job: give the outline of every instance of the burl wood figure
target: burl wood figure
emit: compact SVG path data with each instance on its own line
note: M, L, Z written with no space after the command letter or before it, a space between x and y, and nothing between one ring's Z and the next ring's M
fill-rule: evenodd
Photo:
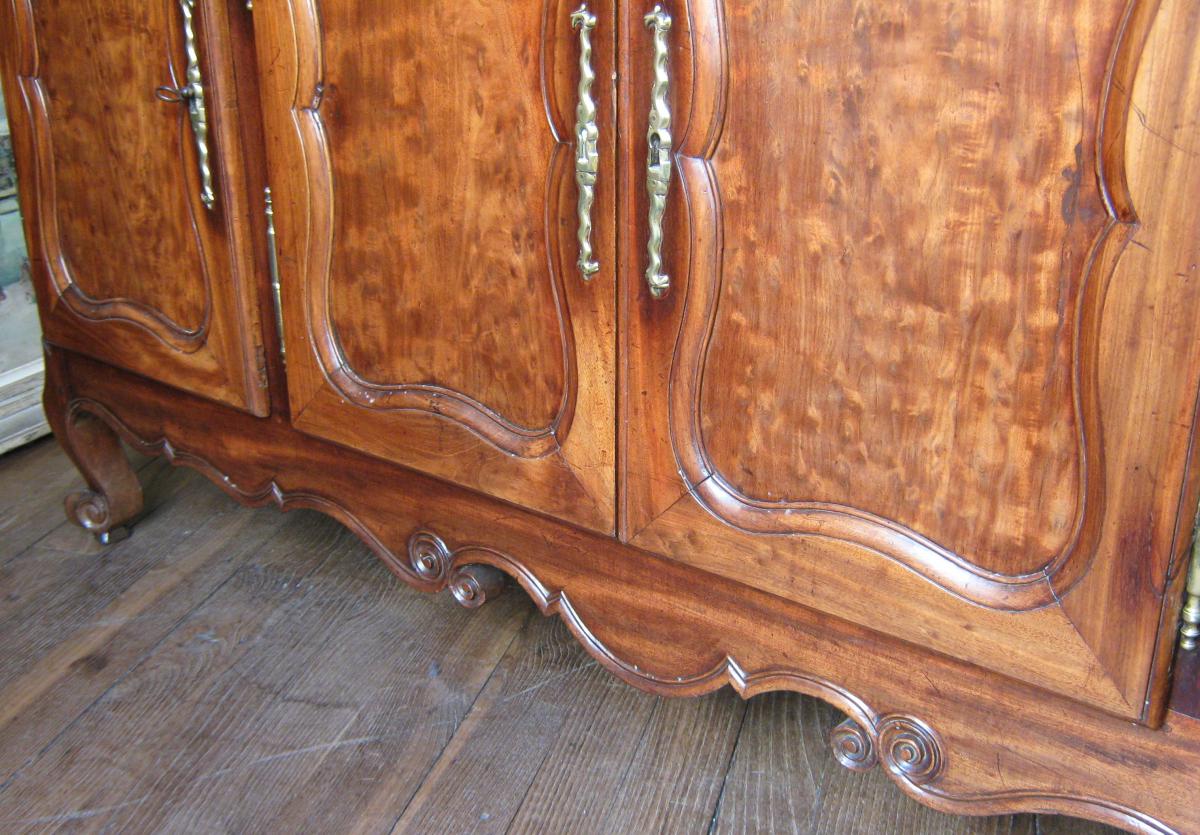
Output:
M0 53L47 346L47 413L91 489L66 505L81 525L109 539L140 512L140 489L117 440L200 470L244 503L321 509L352 528L409 584L479 606L511 578L618 677L661 695L790 689L827 699L849 716L831 742L848 768L884 767L905 793L953 813L1060 812L1149 832L1200 832L1200 681L1194 643L1200 615L1200 568L1187 580L1200 483L1200 211L1200 4L1192 0L589 0L397 2L355 0L107 0L14 0L0 5Z

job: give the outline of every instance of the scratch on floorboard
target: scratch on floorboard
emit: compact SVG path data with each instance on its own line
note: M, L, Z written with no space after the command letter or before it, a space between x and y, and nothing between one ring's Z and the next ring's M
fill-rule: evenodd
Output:
M151 797L150 792L138 798L104 806L74 810L67 812L45 816L6 820L0 820L0 825L6 826L13 825L28 825L61 823L86 819L133 806L139 806Z
M498 703L506 703L540 689L559 680L589 669L596 666L595 662L589 661L569 668L551 676L529 687L500 699Z
M325 753L340 748L364 745L398 736L401 734L379 734L369 736L345 739L284 751L252 759L202 774L195 778L195 783L218 778L230 773L264 764L315 753Z

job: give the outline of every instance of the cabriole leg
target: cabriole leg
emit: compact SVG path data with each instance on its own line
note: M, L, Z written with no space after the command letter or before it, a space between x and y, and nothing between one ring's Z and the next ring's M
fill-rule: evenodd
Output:
M65 360L60 351L46 346L46 382L43 400L48 421L58 441L84 478L89 489L67 495L65 506L69 520L93 533L103 546L119 541L128 535L127 524L142 510L143 500L141 485L122 448L118 437L108 425L94 416L73 406Z

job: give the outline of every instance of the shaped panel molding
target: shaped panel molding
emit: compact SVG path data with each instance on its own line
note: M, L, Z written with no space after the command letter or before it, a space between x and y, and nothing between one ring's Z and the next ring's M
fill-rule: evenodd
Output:
M186 108L155 99L155 85L179 88L186 70L178 64L178 3L153 3L135 14L147 16L145 26L131 27L120 22L135 13L116 4L97 17L81 14L66 2L14 1L18 79L32 134L37 247L53 282L58 301L84 321L122 321L143 329L175 351L191 354L207 342L213 310L212 275L220 266L210 251L205 218ZM89 126L119 116L138 129L120 131L121 141L96 142ZM104 47L88 62L76 47L83 41ZM56 56L70 53L79 57L45 63L46 51Z
M670 416L673 449L689 489L714 515L749 534L814 536L849 541L903 565L956 595L992 608L1021 611L1051 605L1078 581L1095 555L1106 510L1103 417L1098 391L1099 319L1111 277L1139 225L1126 185L1125 136L1131 90L1156 1L1136 0L1123 10L1098 2L1031 15L1057 55L1086 22L1090 40L1076 44L1068 80L1055 62L1014 62L1010 51L987 53L980 43L1021 39L1026 17L1007 4L982 3L963 21L945 20L934 3L874 6L848 21L849 10L816 3L806 16L768 5L689 0L695 84L679 159L690 263L687 297L671 375ZM964 114L952 109L937 79L953 69L953 89L999 77ZM772 85L771 55L803 68L795 85ZM783 39L774 49L746 50L752 31ZM992 219L977 231L949 229L971 218L973 206ZM906 50L942 55L935 47L956 32L941 58L919 63ZM921 146L945 158L910 172ZM804 216L779 223L781 205L806 205ZM803 114L801 134L754 108L770 108L778 121ZM988 144L1012 130L1017 147L1001 151ZM963 432L963 443L942 449L930 443ZM877 44L861 55L847 42L852 37ZM949 201L929 206L924 187ZM1049 138L1041 124L1061 124L1060 134ZM753 178L775 170L769 189ZM1016 209L1018 195L1040 203ZM797 102L770 102L786 92ZM1031 229L1047 239L1029 244Z
M440 5L407 7L401 16L389 6L379 5L380 21L361 17L373 12L342 0L300 0L292 8L299 59L292 111L308 184L303 275L306 325L322 376L344 400L372 411L422 411L454 422L507 453L533 459L552 453L571 430L578 390L573 327L566 308L557 219L565 186L573 182L570 136L552 98L559 82L545 56L554 51L551 14L558 3L506 7L472 0L456 11ZM387 32L390 40L358 39L363 32ZM398 55L391 41L410 42Z

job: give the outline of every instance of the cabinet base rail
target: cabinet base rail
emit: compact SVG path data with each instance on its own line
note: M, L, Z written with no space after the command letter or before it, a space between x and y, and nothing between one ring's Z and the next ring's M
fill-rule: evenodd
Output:
M47 408L56 431L89 480L89 506L105 508L104 516L81 514L72 498L73 519L101 535L119 531L141 509L116 437L140 451L197 469L243 505L315 509L353 529L399 579L424 592L450 591L463 606L481 606L512 578L546 615L558 615L597 662L631 685L664 696L698 696L729 685L746 698L772 690L792 690L827 700L849 717L830 734L834 753L842 764L855 769L882 767L904 792L931 807L954 814L1057 813L1089 818L1139 832L1200 832L1200 805L1195 802L1200 771L1200 721L1173 711L1157 730L1113 717L1070 700L812 610L797 604L297 432L283 417L255 418L55 348L49 351Z

